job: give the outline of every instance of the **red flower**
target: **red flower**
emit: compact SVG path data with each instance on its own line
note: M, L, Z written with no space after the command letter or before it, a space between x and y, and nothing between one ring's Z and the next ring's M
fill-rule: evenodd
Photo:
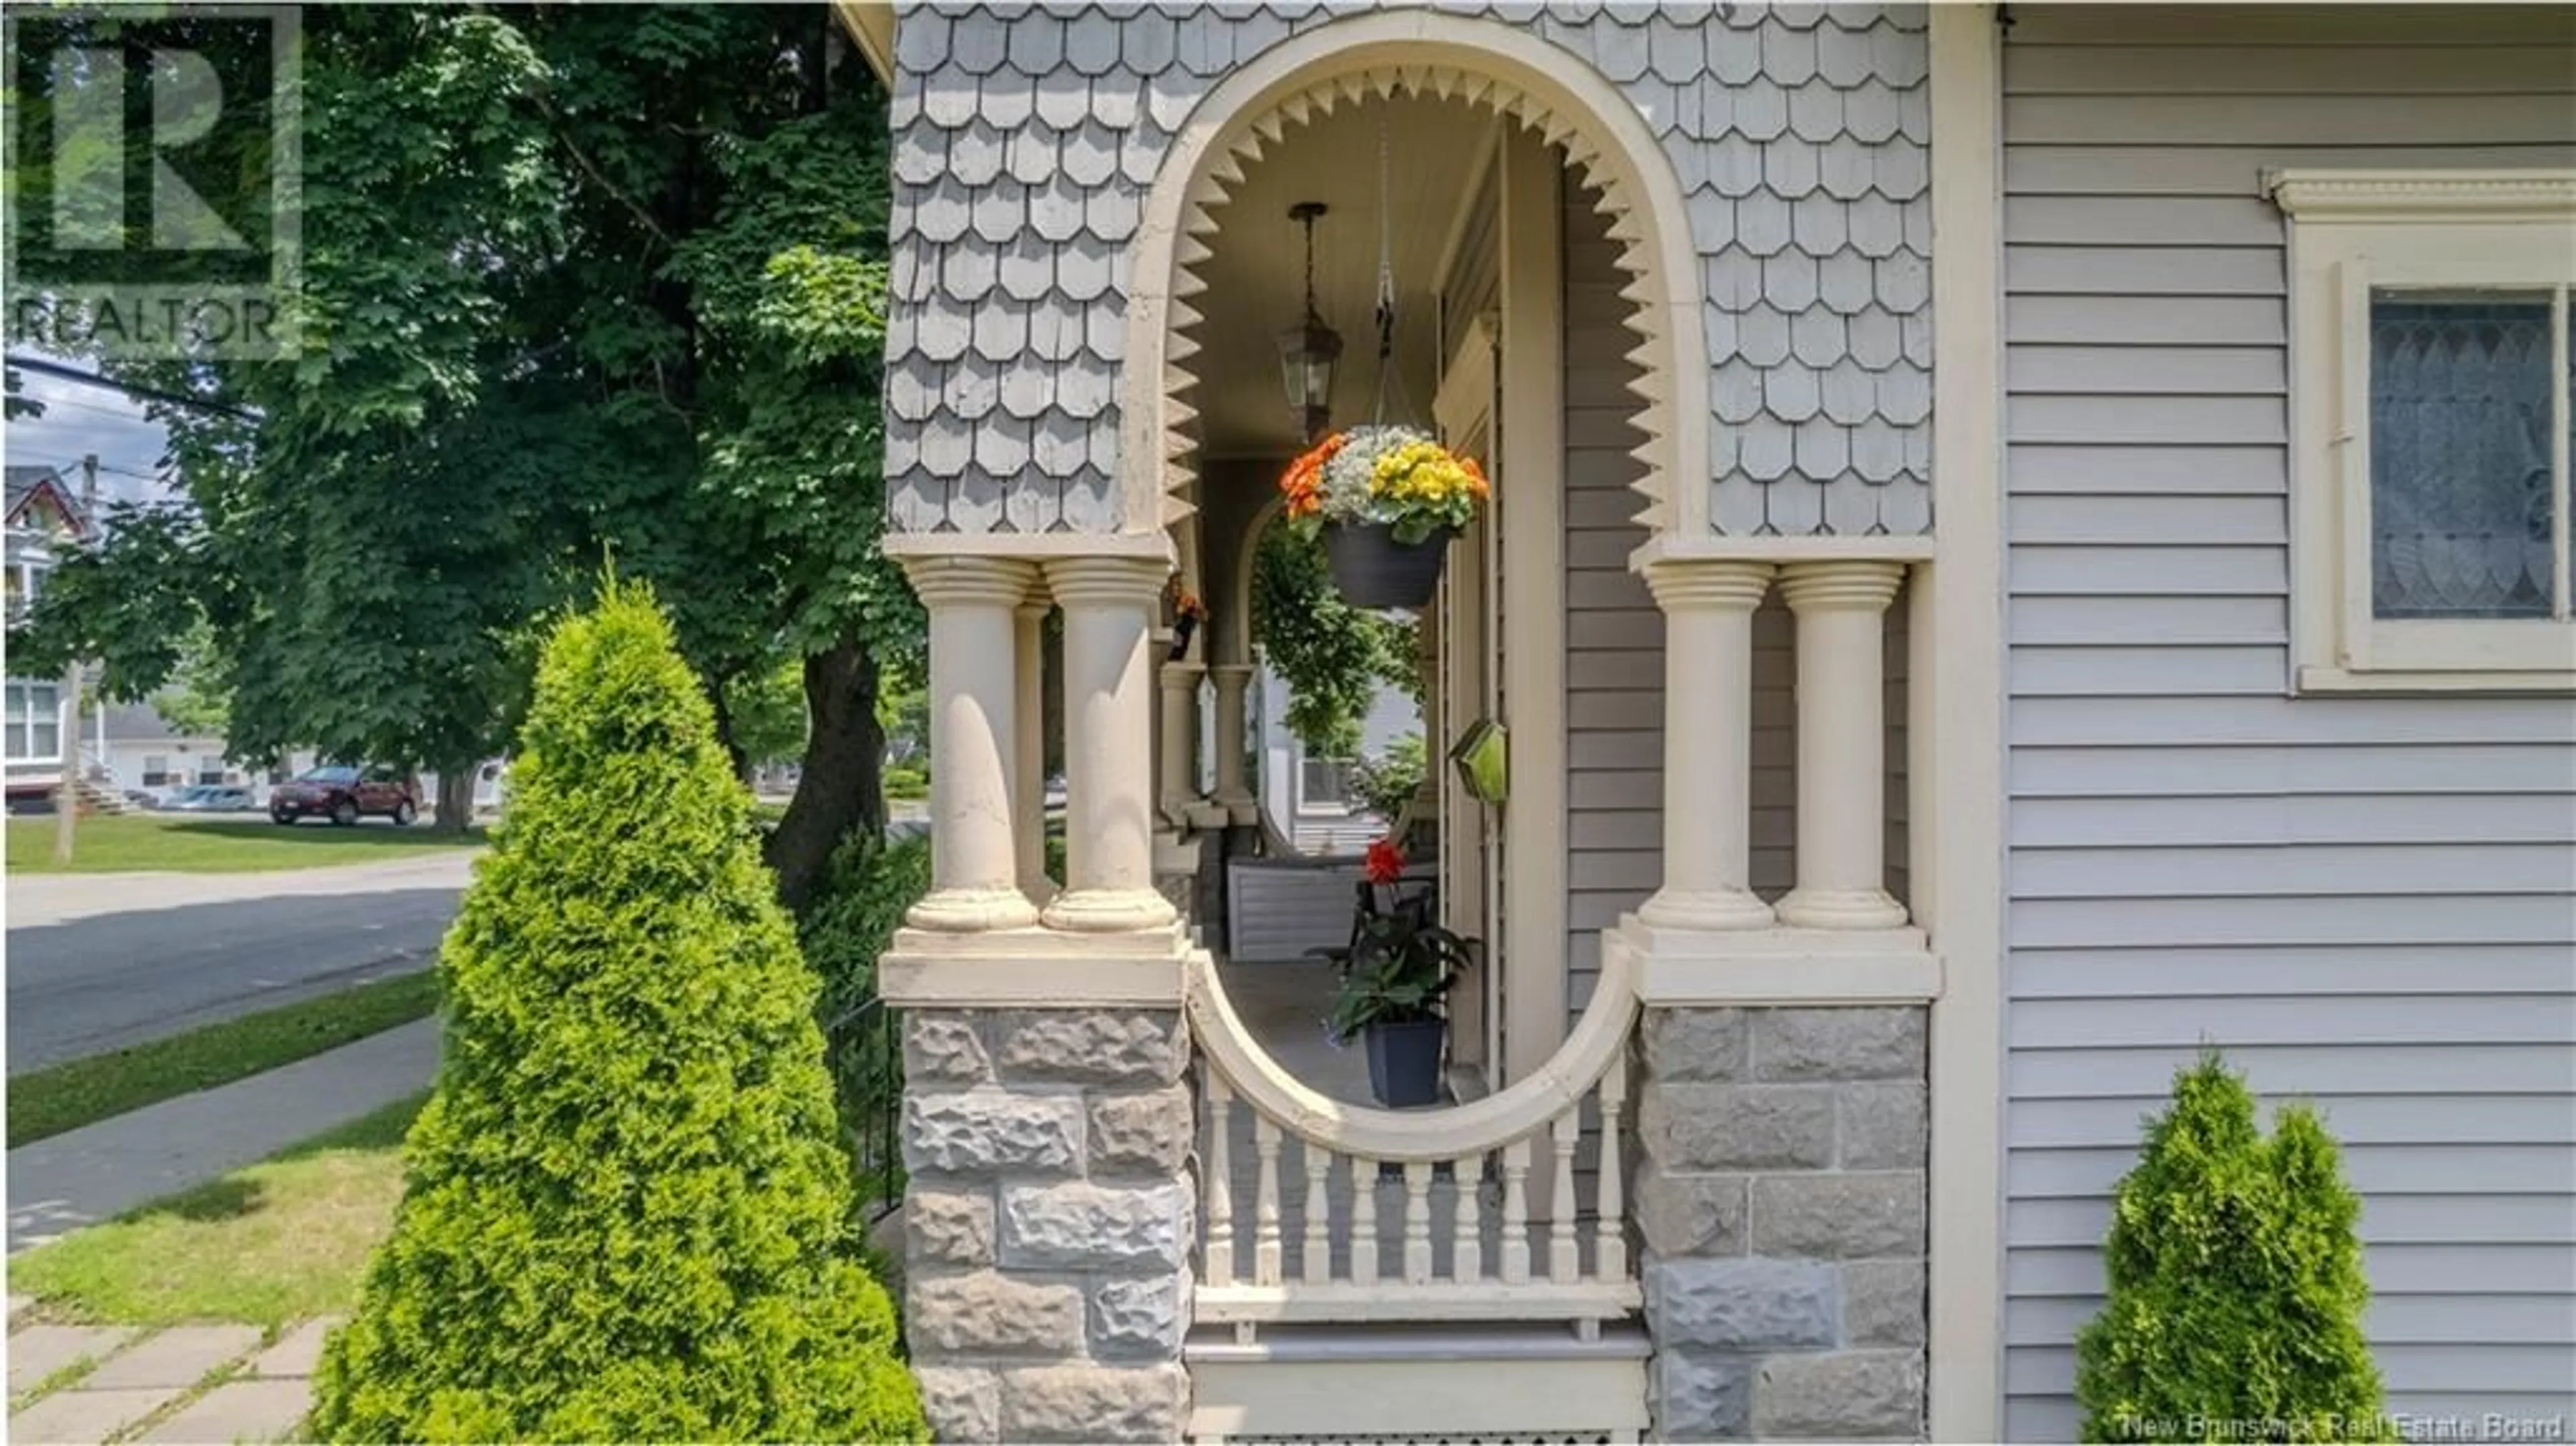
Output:
M1381 838L1368 845L1365 861L1366 877L1370 883L1380 885L1393 884L1401 879L1406 867L1406 859L1390 839Z

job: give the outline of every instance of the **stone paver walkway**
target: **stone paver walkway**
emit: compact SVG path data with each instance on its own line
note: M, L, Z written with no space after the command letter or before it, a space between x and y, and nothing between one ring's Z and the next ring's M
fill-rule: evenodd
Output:
M9 1336L11 1414L6 1435L12 1446L101 1446L114 1441L201 1443L211 1446L289 1440L309 1409L312 1372L331 1321L315 1320L289 1327L263 1348L265 1334L255 1327L234 1325L180 1326L146 1334L133 1328L35 1324L14 1329ZM17 1318L24 1303L12 1297L10 1315Z
M420 1020L225 1086L178 1097L7 1152L8 1250L11 1254L246 1166L428 1087L436 1074L440 1045L438 1019Z

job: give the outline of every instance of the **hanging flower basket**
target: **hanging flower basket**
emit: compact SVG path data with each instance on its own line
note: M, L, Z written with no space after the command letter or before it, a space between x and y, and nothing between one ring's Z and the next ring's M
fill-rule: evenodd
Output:
M1442 527L1419 542L1397 542L1391 523L1331 523L1322 528L1322 541L1334 585L1347 601L1357 607L1420 609L1433 601L1453 529Z
M1426 432L1399 426L1363 426L1336 433L1296 459L1280 480L1289 522L1310 537L1322 531L1334 581L1347 600L1358 606L1420 608L1432 599L1449 539L1471 522L1489 495L1489 485L1476 461L1444 448Z

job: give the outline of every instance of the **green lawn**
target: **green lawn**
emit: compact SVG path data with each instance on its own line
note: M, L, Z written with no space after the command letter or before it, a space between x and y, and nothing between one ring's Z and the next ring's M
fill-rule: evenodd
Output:
M10 1290L37 1298L47 1318L152 1326L207 1320L243 1322L275 1328L296 1320L351 1310L368 1256L389 1233L402 1188L401 1141L426 1092L218 1180L36 1248L10 1261Z
M307 1057L430 1014L437 1008L438 988L434 971L422 970L345 989L322 997L221 1022L169 1038L64 1063L10 1078L7 1089L7 1143L12 1148L159 1101L222 1084Z
M56 819L44 816L11 818L7 821L6 864L9 873L170 871L189 873L275 871L385 860L479 845L486 841L480 828L461 836L433 834L424 824L402 829L372 818L351 829L311 821L287 828L264 821L126 815L81 818L77 824L75 856L68 868L57 867L53 859Z

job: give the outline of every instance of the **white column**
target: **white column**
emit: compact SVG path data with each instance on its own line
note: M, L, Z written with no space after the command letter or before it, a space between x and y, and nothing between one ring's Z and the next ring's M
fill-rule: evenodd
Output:
M1018 697L1014 611L1028 596L1034 571L1027 562L992 557L942 556L907 560L906 571L929 616L932 889L906 916L913 928L962 932L1026 926L1037 921L1036 908L1019 892L1010 756L1019 741L1013 714Z
M1014 608L1015 742L1011 759L1011 794L1017 830L1015 835L1018 885L1024 897L1041 906L1053 897L1057 886L1045 871L1045 811L1043 622L1052 605L1042 588L1029 594Z
M1215 700L1214 800L1226 806L1234 824L1256 821L1258 804L1245 781L1248 689L1256 669L1245 663L1213 664Z
M1195 785L1195 746L1198 734L1196 707L1199 682L1205 667L1197 662L1165 662L1159 668L1161 718L1158 737L1160 773L1159 803L1164 818L1176 827L1186 826L1189 807L1198 800Z
M1155 891L1153 874L1152 679L1149 647L1150 617L1170 568L1164 561L1114 556L1048 560L1046 580L1064 614L1067 757L1067 888L1046 907L1044 922L1050 927L1091 933L1167 927L1178 918L1171 904Z
M1666 620L1663 808L1663 885L1639 910L1640 920L1658 927L1705 930L1763 928L1773 923L1773 911L1750 890L1752 618L1768 589L1774 565L1759 561L1666 558L1649 565L1646 580Z
M1906 911L1884 888L1884 826L1883 616L1902 580L1902 566L1890 560L1788 563L1781 571L1780 590L1796 616L1797 782L1797 883L1776 909L1782 924L1823 929L1889 929L1907 923Z

